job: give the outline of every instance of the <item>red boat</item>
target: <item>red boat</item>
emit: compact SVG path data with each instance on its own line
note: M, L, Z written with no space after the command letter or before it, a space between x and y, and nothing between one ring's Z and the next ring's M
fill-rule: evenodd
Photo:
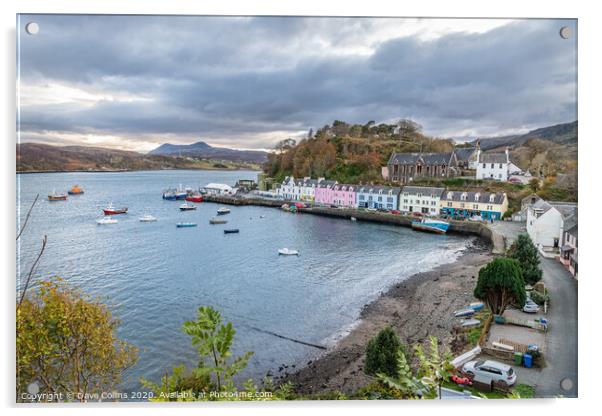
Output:
M186 201L199 203L203 201L203 199L201 195L199 194L194 194L187 196L185 199Z
M128 209L127 207L121 208L118 209L113 207L113 206L110 202L107 208L103 209L104 215L109 215L126 214Z

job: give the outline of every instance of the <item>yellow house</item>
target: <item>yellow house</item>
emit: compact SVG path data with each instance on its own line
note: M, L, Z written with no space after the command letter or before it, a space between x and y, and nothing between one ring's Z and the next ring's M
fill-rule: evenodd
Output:
M501 219L508 208L508 199L506 193L473 192L465 191L456 191L446 190L441 197L440 203L441 213L454 217L469 217L478 215L485 219Z

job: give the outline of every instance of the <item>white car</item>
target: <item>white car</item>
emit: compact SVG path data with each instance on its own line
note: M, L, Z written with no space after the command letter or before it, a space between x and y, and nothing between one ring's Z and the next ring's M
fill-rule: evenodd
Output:
M532 301L527 301L524 306L523 308L523 312L528 313L538 313L540 309L539 305Z
M467 363L462 367L462 371L469 377L473 379L485 380L489 382L504 383L508 386L512 386L516 383L517 377L512 367L508 365L491 360L487 360L485 361L481 360L479 361L471 361Z

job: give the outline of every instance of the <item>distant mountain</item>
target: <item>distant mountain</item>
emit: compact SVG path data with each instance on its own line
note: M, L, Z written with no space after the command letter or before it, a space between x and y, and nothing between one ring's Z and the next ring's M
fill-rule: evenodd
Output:
M184 156L217 160L226 160L240 162L262 163L267 160L267 152L261 151L240 150L225 148L214 147L202 141L187 145L176 145L167 143L160 146L148 153L150 155L175 156Z
M524 134L503 136L479 139L482 150L489 150L507 146L515 148L523 145L532 139L537 139L547 141L558 144L564 144L569 145L577 143L578 131L578 121L545 127L530 131ZM470 143L475 144L476 140Z
M259 167L246 162L232 162L196 161L186 157L180 157L144 154L135 152L94 147L78 146L55 146L37 143L16 144L16 166L18 172L45 171L108 171L131 170L189 169L226 169L255 168Z

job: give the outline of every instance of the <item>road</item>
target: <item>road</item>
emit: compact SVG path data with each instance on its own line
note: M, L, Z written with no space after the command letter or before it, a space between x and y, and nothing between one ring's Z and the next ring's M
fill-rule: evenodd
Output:
M577 397L578 385L578 331L577 322L578 314L577 283L567 270L558 261L540 257L544 281L549 291L551 299L551 306L547 315L551 326L546 336L546 362L547 366L540 371L526 370L531 373L526 378L533 378L537 397ZM572 384L568 390L562 388L560 382L565 379L571 383L565 381L563 385Z

